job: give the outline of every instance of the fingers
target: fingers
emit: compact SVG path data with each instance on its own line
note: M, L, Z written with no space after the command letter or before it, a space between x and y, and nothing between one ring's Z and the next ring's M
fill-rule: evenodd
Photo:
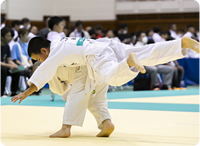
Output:
M15 103L16 101L20 99L20 97L16 96L15 96L11 98L11 102Z

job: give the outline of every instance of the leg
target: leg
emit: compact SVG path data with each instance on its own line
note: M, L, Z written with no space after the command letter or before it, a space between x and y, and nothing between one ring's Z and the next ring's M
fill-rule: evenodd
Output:
M85 84L87 77L87 68L82 69L82 67L76 74L74 80L72 84L72 89L65 105L64 113L63 118L63 125L61 129L57 132L52 135L50 135L51 139L52 137L56 138L55 137L61 138L59 137L69 137L70 135L70 130L72 125L81 126L82 126L85 116L88 104L89 99L92 91L88 92L90 93L85 93Z
M166 65L159 65L157 66L158 70L158 74L159 73L163 75L163 83L169 87L167 88L171 88L173 75L174 73L174 68L170 66Z
M9 70L5 67L1 66L1 96L4 95L5 88L7 75L8 71Z
M12 76L11 90L12 94L10 95L12 96L16 95L16 93L19 88L19 83L20 73L17 73L11 74L10 73L8 74Z
M107 108L107 95L108 85L104 83L100 85L98 85L95 87L96 91L96 95L95 97L91 96L89 102L88 106L88 110L92 113L95 118L97 122L98 127L101 131L97 135L97 137L109 137L110 135L114 130L114 126L112 122L111 123L111 118Z
M155 66L145 66L146 71L150 76L153 83L154 88L155 90L159 90L159 89L158 86L159 88L159 83L157 75L157 67Z

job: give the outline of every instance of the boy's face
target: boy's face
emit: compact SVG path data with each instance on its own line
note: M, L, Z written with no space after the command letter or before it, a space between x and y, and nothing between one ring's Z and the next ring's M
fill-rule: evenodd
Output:
M48 56L49 54L49 50L45 48L41 48L41 53L40 54L36 54L32 53L31 58L35 60L37 60L41 62L44 62Z
M1 39L5 44L9 43L12 39L11 33L9 32L7 33L6 33L5 37L1 37Z

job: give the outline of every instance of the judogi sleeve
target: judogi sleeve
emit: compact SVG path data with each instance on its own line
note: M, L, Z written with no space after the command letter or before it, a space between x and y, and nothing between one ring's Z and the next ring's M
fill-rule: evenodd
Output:
M67 42L63 41L53 41L52 45L51 43L50 53L47 59L42 63L40 67L36 70L28 81L29 87L32 83L33 84L37 87L37 90L41 89L44 85L52 79L56 73L58 67L61 66L69 66L74 63L79 64L83 63L81 62L82 60L80 59L82 55L80 50L82 49L81 47L77 48L77 46L72 44L68 44ZM74 59L71 59L72 58Z

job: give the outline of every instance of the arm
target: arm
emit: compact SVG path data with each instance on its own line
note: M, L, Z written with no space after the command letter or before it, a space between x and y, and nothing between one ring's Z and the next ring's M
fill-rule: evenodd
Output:
M37 87L33 84L31 84L31 86L25 91L11 98L11 102L15 103L16 101L20 100L19 103L20 104L22 100L26 99L26 98L34 92L37 91Z
M33 63L31 59L29 59L28 61L32 67Z
M18 68L18 66L12 61L10 57L8 57L7 60L8 64L9 64L15 68Z

